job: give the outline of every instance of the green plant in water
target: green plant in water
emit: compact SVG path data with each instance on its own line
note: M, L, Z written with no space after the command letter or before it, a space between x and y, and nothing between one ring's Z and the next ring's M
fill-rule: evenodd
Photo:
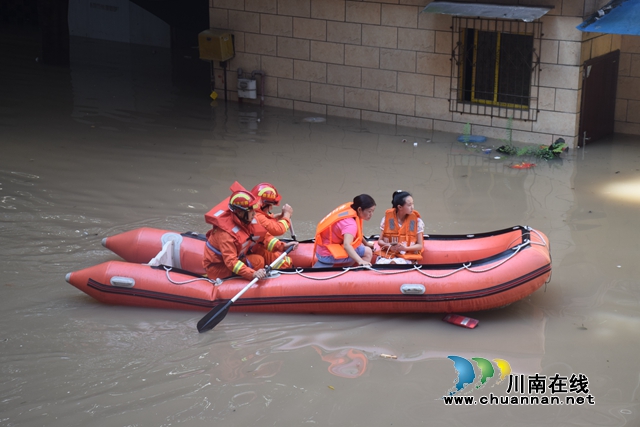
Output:
M499 147L496 151L509 155L528 156L534 156L542 159L549 160L560 156L560 154L568 148L563 138L559 138L548 147L524 147L518 148L512 145Z
M508 155L529 156L534 156L542 159L549 160L555 157L559 157L561 153L567 149L567 145L563 138L559 138L548 147L523 147L519 148L514 146L512 140L513 117L509 117L506 128L506 138L502 140L505 144L496 149L497 152Z
M471 127L470 123L468 122L464 125L463 130L463 142L467 143L470 141Z
M512 143L513 117L509 117L507 122L506 131L507 138L503 141L507 143L507 144L512 146L513 144Z
M512 141L512 137L513 117L509 117L507 122L506 131L506 138L501 140L506 144L498 148L496 151L505 154L509 155L513 155L518 154L518 149L513 145Z

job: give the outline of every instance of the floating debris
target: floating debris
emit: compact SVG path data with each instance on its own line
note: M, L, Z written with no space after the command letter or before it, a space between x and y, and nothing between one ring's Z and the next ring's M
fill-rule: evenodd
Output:
M528 169L533 167L537 165L533 163L522 162L520 163L514 164L509 166L510 168L517 169Z
M326 120L325 118L321 117L307 117L303 119L303 121L308 122L314 123L318 123L325 122Z
M458 142L471 143L480 143L485 142L487 138L485 136L477 135L460 135L457 139Z
M447 314L442 320L449 323L467 328L473 329L478 325L479 321L476 319L460 315L454 314Z
M397 359L397 356L395 355L383 354L379 355L383 358L393 359Z

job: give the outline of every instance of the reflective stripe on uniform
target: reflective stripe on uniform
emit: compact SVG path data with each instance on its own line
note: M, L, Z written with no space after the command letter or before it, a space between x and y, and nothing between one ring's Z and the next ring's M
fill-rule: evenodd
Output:
M282 219L277 222L279 222L283 224L285 228L285 232L286 231L289 229L289 225L287 221L283 219Z
M269 252L273 252L275 245L280 241L276 238L274 238L268 243L267 248L267 249Z
M289 263L289 265L292 265L292 259L287 256L284 257L284 258L273 266L274 269L278 269L279 268L285 263Z
M245 264L241 261L237 261L232 270L234 274L238 274L238 273Z

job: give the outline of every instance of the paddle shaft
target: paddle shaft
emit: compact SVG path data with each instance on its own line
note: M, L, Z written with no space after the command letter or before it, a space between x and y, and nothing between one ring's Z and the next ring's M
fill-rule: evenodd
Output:
M226 315L231 305L238 299L253 285L259 280L259 278L255 278L231 299L223 305L216 305L198 322L197 327L199 333L204 332L209 330L216 326ZM294 246L289 246L280 256L264 269L268 272L271 270L292 250Z
M265 269L268 274L274 267L276 265L292 250L293 246L291 246L288 248L269 265ZM255 278L247 285L237 294L229 301L233 303L238 299L254 284L260 279Z
M256 278L255 278L248 284L230 300L230 303L233 303L238 299L254 284L260 279ZM269 266L264 269L268 272L267 273L271 270L270 266Z
M292 220L290 219L289 221L291 237L294 241L297 241L297 238L294 231L293 226Z

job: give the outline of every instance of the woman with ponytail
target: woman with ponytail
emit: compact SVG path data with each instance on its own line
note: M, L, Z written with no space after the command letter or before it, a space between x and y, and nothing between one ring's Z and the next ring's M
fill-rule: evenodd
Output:
M380 250L375 253L378 255L377 264L411 264L422 260L424 223L419 214L414 208L413 196L408 192L397 189L392 196L392 208L385 211L385 216L380 224L381 232L378 242Z
M365 193L353 198L353 203L345 203L336 208L321 220L316 229L315 246L314 250L317 261L313 267L348 267L353 265L370 266L373 254L374 244L363 238L363 222L371 219L376 206L374 199Z

